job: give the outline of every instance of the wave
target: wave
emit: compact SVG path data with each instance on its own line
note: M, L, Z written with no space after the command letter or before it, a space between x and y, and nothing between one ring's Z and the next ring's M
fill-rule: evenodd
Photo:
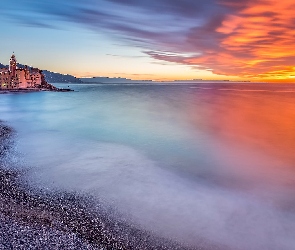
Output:
M135 149L122 145L107 143L94 143L83 144L83 148L71 146L71 154L62 157L59 162L55 160L45 167L34 170L34 181L39 180L39 184L48 188L59 188L63 190L79 191L92 195L118 209L130 221L149 231L152 231L163 237L176 239L192 246L197 246L202 242L209 242L235 249L292 249L295 243L295 219L292 214L234 190L215 186L207 182L197 182L180 176L160 166Z

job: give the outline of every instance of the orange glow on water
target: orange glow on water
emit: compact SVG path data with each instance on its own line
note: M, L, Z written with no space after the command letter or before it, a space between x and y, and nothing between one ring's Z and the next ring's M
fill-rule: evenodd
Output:
M272 156L284 162L295 163L295 156L294 152L295 148L295 111L294 92L288 92L288 89L273 92L266 90L248 90L245 92L233 91L221 88L218 93L214 93L211 97L207 98L207 103L212 103L203 110L199 105L199 101L197 100L194 108L189 113L195 126L201 127L205 130L236 145L245 145L248 147ZM198 110L197 114L194 109Z

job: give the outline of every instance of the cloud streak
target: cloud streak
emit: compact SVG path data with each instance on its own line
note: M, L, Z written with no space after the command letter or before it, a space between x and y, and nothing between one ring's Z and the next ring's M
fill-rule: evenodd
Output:
M142 47L144 53L158 60L191 66L197 69L204 69L220 75L238 76L246 78L265 79L277 79L290 78L294 75L295 53L293 48L295 37L295 21L293 13L294 5L293 0L286 0L278 2L273 0L244 1L226 0L129 0L86 0L82 2L77 0L66 0L62 1L52 0L39 1L35 0L15 0L19 10L25 10L31 12L56 17L54 19L83 25L98 32L107 32L109 35L119 37L129 44ZM44 21L44 27L52 25L48 21ZM33 22L28 18L28 23Z

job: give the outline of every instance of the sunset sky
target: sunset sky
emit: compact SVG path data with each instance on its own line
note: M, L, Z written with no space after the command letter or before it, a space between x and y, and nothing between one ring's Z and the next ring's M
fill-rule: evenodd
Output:
M0 62L7 64L13 50L19 62L61 73L66 73L81 77L103 76L116 77L120 76L135 79L169 80L174 79L221 79L263 81L295 81L295 0L240 0L76 0L2 0L0 11L1 34L0 41Z

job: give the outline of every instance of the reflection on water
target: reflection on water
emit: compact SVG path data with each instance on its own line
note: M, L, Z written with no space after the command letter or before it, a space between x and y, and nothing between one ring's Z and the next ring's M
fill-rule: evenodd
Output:
M235 249L294 249L295 241L295 164L295 85L244 84L226 84L200 84L175 86L127 85L72 85L78 92L64 93L37 93L0 95L0 110L1 118L9 121L19 132L18 147L29 166L34 166L31 180L35 185L81 191L96 195L115 207L141 226L167 237L172 237L193 245L209 242Z
M282 158L291 162L295 162L295 154L292 153L295 147L295 135L294 131L295 125L295 103L294 98L295 92L291 94L275 93L259 93L243 94L245 93L226 93L226 94L210 96L205 95L201 100L196 99L193 106L190 106L189 112L193 122L197 127L201 127L209 133L213 135L232 142L248 146ZM202 102L206 102L208 105L202 105ZM196 107L198 107L198 113L195 112Z
M284 186L288 189L295 186L294 178L295 170L295 156L294 152L295 148L295 92L286 93L282 90L274 91L265 91L248 93L237 91L231 91L221 94L208 91L200 98L196 98L191 106L188 107L189 118L195 127L211 135L221 143L217 148L217 152L212 153L221 160L220 166L226 164L227 171L239 178L236 180L239 187L246 183L246 188L253 188L253 184L259 185L260 187L264 184Z

